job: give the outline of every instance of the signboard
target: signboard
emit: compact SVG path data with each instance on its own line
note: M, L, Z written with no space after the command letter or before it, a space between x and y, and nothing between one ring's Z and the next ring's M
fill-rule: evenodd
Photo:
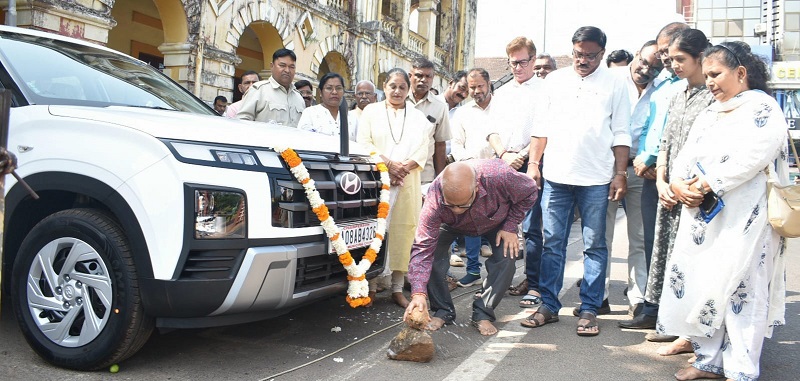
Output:
M771 74L770 83L772 88L779 89L796 89L800 88L800 61L783 61L779 62L773 62L771 68Z

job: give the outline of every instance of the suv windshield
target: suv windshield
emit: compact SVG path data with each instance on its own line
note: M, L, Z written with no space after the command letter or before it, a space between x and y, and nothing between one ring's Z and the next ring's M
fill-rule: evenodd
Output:
M130 57L89 46L42 37L3 32L0 36L0 59L30 104L59 105L82 105L99 107L112 106L126 106L168 109L202 114L215 115L212 109L154 68Z

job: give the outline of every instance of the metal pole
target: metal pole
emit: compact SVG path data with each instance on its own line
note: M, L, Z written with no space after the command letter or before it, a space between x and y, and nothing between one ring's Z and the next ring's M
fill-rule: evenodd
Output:
M9 0L6 14L5 19L5 24L9 26L17 26L17 17L16 0Z
M544 7L543 28L543 42L542 51L543 53L547 53L546 46L546 39L547 11L547 0L544 0Z
M343 97L340 103L339 108L340 130L340 154L345 157L349 155L349 136L348 113L348 104L345 97Z

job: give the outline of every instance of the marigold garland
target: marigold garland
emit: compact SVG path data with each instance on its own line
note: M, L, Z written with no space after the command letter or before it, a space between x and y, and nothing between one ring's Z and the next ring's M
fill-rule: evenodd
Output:
M370 153L379 171L382 184L379 199L377 218L376 234L360 262L356 264L341 236L341 231L329 213L329 211L302 161L295 151L287 147L274 147L288 164L293 175L303 186L313 212L316 214L340 261L347 271L349 283L346 300L350 306L354 308L370 304L369 289L365 273L376 259L382 245L386 229L386 218L389 212L389 188L390 180L387 167L376 153Z

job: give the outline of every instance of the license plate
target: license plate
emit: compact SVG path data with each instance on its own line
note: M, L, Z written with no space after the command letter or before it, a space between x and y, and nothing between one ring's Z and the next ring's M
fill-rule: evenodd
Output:
M377 225L377 220L375 219L338 224L341 231L341 236L350 251L351 250L366 247L370 245L375 236L375 232ZM329 244L329 253L335 253L335 251L332 244Z

